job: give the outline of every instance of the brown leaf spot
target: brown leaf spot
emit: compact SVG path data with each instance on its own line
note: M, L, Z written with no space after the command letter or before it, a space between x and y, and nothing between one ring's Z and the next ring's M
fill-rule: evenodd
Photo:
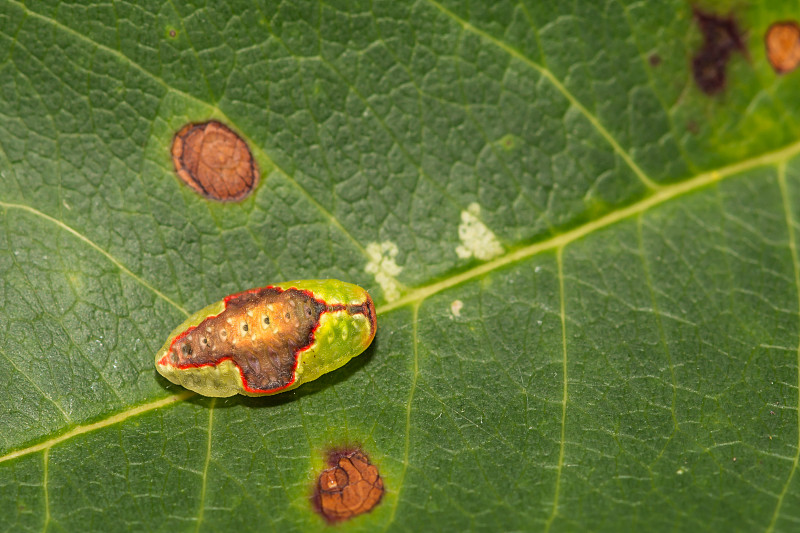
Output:
M705 13L695 9L694 14L704 39L702 48L696 52L692 59L692 66L694 78L699 88L707 94L714 94L719 92L724 88L726 79L726 67L731 54L736 51L745 53L741 32L736 22L732 16L724 17L709 13Z
M659 54L654 53L649 56L648 61L649 59L649 63L652 67L656 67L658 66L662 63L662 59Z
M322 471L317 480L313 499L316 510L330 523L340 522L370 511L379 503L384 492L384 485L376 466L370 463L368 457L360 450L332 452L329 457L330 468Z
M238 201L247 196L257 183L259 175L258 168L246 143L235 132L216 120L203 123L191 123L184 126L174 137L171 150L174 167L178 175L184 182L206 198L221 201Z
M772 24L767 31L765 38L766 51L769 62L777 73L784 74L793 71L800 63L800 27L796 21L783 21Z

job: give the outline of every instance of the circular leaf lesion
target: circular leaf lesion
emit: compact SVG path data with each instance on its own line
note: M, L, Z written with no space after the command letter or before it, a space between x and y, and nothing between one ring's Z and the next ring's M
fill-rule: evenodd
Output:
M367 455L362 451L357 449L348 451L332 452L329 456L328 462L331 467L321 472L315 483L313 501L315 508L326 521L330 523L345 521L370 511L379 504L384 493L384 484L376 465L372 464Z
M800 25L794 21L781 21L773 24L769 27L765 35L765 42L767 58L775 71L779 74L785 74L794 70L800 63Z
M259 171L248 145L242 138L225 125L215 120L202 123L188 123L174 135L171 151L174 168L180 179L201 195L209 199L224 202L241 200L248 196L258 183Z

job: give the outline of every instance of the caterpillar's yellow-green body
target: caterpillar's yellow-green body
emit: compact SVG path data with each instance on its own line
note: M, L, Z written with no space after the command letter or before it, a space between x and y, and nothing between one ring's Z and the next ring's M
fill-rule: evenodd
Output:
M156 369L167 379L206 396L227 397L238 393L253 396L270 395L289 390L340 367L367 348L376 334L376 319L373 301L367 292L357 285L330 279L290 281L234 294L195 313L174 330L155 358Z

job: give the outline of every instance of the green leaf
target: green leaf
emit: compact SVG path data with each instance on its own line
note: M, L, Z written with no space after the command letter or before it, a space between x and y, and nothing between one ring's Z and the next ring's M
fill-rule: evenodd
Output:
M308 500L329 449L359 445L379 469L387 491L375 510L338 526L337 530L448 531L794 531L800 518L800 351L800 92L800 71L777 76L765 57L763 34L772 22L796 17L795 3L706 5L708 12L735 17L746 49L729 57L724 89L708 96L692 77L692 59L704 43L691 7L683 2L397 2L74 2L6 0L0 14L0 531L299 531L328 529ZM370 349L341 369L291 392L270 398L205 399L160 379L152 364L156 350L187 314L236 291L285 280L328 276L368 287L378 306L379 333ZM250 144L262 175L256 192L239 204L205 201L174 176L169 150L173 134L185 123L213 118L231 126Z

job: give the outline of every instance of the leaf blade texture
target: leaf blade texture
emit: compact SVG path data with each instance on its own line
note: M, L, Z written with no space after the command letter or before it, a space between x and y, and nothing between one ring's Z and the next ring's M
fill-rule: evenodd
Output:
M796 73L776 74L764 55L763 34L774 21L791 19L793 5L719 6L716 15L735 18L745 50L726 55L723 90L705 95L692 78L691 59L704 42L691 6L678 2L418 2L28 3L11 0L0 5L0 280L0 529L7 531L75 530L316 531L328 528L311 507L312 484L332 448L359 445L378 468L387 493L372 511L336 527L349 530L792 531L800 513L799 461L800 215L800 111ZM283 279L341 278L367 288L377 303L379 329L372 347L344 367L279 398L201 399L157 377L151 359L171 329L192 312L231 293ZM200 197L175 177L168 148L182 124L214 119L231 126L250 147L261 173L258 188L241 203L215 204Z

